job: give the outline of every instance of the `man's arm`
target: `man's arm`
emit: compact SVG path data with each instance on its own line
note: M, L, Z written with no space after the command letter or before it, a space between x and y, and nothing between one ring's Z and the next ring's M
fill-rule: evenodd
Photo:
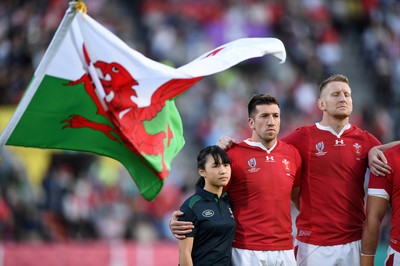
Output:
M192 232L192 230L194 227L192 223L193 222L183 221L179 221L179 216L183 215L183 212L179 211L174 211L169 222L169 227L171 231L175 238L179 239L177 240L185 239L186 237L185 235Z
M361 254L361 266L374 266L374 256L378 245L381 223L386 213L388 205L388 200L385 198L374 196L368 196L367 203L366 218L364 226L362 235Z
M373 147L368 153L369 167L372 173L376 175L377 176L385 176L386 174L390 174L391 170L391 169L387 163L386 156L385 158L384 152L389 149L395 146L400 144L400 141L394 141L386 144L381 145Z

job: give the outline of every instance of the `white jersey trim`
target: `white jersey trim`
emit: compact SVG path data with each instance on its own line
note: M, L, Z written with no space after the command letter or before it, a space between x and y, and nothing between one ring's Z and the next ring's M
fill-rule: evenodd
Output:
M264 150L269 154L276 146L278 141L275 141L275 142L271 148L269 149L268 149L260 142L254 142L249 139L247 139L243 141L245 142L245 143L251 146L258 147Z
M387 190L382 189L378 189L368 188L368 196L373 196L383 198L387 200L391 199L390 198L389 194L385 191Z
M339 133L337 133L331 128L333 127L328 126L324 126L319 123L315 123L315 124L318 129L331 132L331 133L339 138L340 138L342 134L343 134L345 130L347 130L351 128L351 124L349 124L345 125Z

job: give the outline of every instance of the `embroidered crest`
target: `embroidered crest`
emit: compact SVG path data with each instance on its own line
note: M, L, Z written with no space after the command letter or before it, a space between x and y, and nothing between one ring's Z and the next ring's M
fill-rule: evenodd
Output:
M282 160L282 162L286 171L289 172L290 170L290 163L287 159L283 159L285 160Z
M362 153L362 146L357 143L356 142L353 146L355 150L355 154L358 156L360 156Z

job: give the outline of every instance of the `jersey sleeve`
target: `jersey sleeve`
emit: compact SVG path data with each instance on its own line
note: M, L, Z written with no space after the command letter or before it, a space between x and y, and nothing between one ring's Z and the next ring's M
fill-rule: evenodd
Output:
M281 140L284 142L293 146L299 150L303 149L303 145L307 145L307 139L308 141L307 133L305 128L297 128L297 129L283 138Z
M226 152L230 160L230 164L232 170L233 169L235 168L234 151L235 150L234 147L229 148L231 149L226 150ZM233 173L232 175L231 173L231 177L227 185L223 187L223 191L225 192L229 191L229 188L231 184L234 177Z
M293 147L294 152L293 152L296 163L296 172L295 179L293 185L293 187L297 187L301 185L301 180L302 172L301 174L302 165L302 161L301 156L299 152L299 150L303 149L302 144L303 146L306 142L307 136L305 128L297 128L296 130L288 135L282 139L280 140L282 141L289 145Z
M368 196L374 196L384 198L388 200L389 200L391 188L390 175L387 175L384 177L374 175L371 171L370 176L368 188Z
M194 237L197 233L197 227L198 221L197 217L195 213L188 205L184 204L183 204L180 209L184 214L183 215L179 217L179 221L189 221L193 223L194 227L191 233L185 234L185 236L190 237Z
M370 176L368 187L368 195L371 196L375 196L385 198L390 201L390 196L392 193L393 187L393 183L394 173L393 171L390 173L383 177L374 175L371 171ZM388 164L392 169L396 169L396 165L394 165L395 160L393 160L395 156L391 152L391 150L389 150L384 153L387 158L388 162Z
M293 185L293 187L297 187L301 185L302 167L302 160L300 155L298 151L295 147L293 147L295 160L296 162L296 173Z
M372 148L376 146L382 145L381 144L381 143L376 137L369 133L367 133L368 135L370 147L369 147L368 151Z

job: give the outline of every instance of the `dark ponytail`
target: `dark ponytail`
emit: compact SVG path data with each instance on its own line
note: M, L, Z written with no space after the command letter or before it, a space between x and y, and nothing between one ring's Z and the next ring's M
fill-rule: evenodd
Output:
M205 184L205 178L202 176L200 176L197 181L196 183L196 187L204 188Z

